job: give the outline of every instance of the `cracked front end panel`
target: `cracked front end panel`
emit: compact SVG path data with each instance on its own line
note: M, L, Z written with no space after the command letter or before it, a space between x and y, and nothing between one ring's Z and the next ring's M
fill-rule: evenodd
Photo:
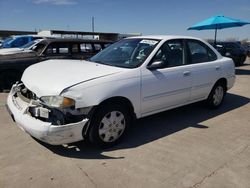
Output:
M54 145L59 145L78 141L83 140L83 136L82 131L87 125L89 120L86 115L79 113L82 111L78 109L61 109L51 108L41 103L35 95L35 94L30 91L22 84L15 84L12 88L7 100L7 106L12 116L20 128L32 136L44 142Z

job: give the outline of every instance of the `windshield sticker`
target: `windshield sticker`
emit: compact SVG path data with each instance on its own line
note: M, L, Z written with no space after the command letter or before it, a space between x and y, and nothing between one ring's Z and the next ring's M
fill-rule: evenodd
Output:
M140 43L151 45L156 45L154 44L158 43L158 41L152 40L147 40L143 39L145 40L140 41Z

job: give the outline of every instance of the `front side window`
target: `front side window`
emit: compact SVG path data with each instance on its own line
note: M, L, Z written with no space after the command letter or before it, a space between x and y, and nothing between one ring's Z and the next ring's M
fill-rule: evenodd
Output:
M190 58L191 63L199 63L213 61L217 59L217 57L215 53L207 46L199 41L191 40L190 39L187 43L190 53Z
M44 49L46 45L43 43L39 43L32 47L32 48L34 51L40 54Z
M52 43L53 44L50 44L46 50L46 52L45 53L49 55L52 54L50 55L55 54L57 53L57 48L56 44Z
M134 68L140 66L146 59L159 42L159 40L149 39L143 39L139 38L141 39L125 39L113 44L106 48L96 55L91 58L90 61L96 62L98 63L121 67L130 68Z
M152 61L152 62L156 62L158 61L163 63L162 68L178 66L185 64L185 58L183 45L183 41L181 40L172 40L165 42L158 51L154 57Z

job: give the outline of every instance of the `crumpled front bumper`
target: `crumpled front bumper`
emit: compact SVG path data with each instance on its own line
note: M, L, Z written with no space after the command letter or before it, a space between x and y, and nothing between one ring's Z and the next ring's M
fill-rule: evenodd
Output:
M31 105L18 97L14 97L15 93L15 87L18 86L14 84L8 96L7 101L7 108L12 117L17 124L21 129L37 139L49 144L54 145L58 145L70 143L78 141L83 140L83 136L82 132L85 125L87 127L88 119L86 118L79 122L62 125L53 125L49 122L45 122L31 116L28 112L28 110Z

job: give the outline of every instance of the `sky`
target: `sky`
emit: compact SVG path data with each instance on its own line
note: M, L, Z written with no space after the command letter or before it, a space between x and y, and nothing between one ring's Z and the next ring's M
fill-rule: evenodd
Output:
M95 21L95 31L100 32L127 33L141 33L144 35L185 35L199 37L205 39L209 39L214 37L214 30L192 31L187 31L187 28L205 19L215 15L222 15L250 22L250 0L0 0L0 30L18 30L33 31L55 29L61 30L84 31L91 31L91 18L94 17ZM217 37L222 40L231 38L239 40L250 38L250 24L242 27L225 29L218 31Z

